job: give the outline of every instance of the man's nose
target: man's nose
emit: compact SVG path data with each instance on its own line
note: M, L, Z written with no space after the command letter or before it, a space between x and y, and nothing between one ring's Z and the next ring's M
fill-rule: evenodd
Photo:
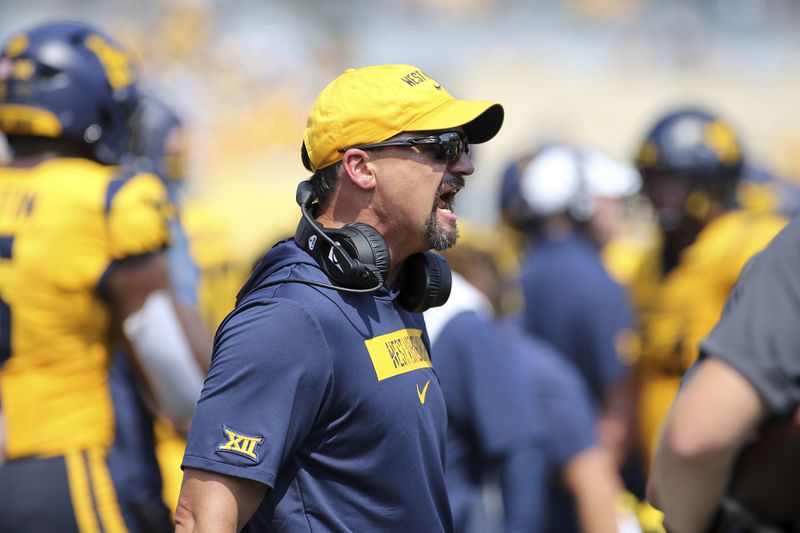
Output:
M471 175L474 171L474 166L469 156L466 152L462 152L458 160L455 161L450 164L450 172L457 173L463 175Z

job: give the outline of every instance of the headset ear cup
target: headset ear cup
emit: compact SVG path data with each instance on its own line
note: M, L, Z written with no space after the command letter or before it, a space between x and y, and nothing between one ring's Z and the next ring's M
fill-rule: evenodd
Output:
M353 280L359 281L357 277L361 266L358 262L353 260L351 252L347 248L350 241L346 237L342 239L340 235L335 233L339 230L326 230L322 228L318 228L301 218L295 234L295 243L310 254L329 277L336 282L347 286L351 285ZM340 247L330 245L322 236L331 233L334 238L344 241Z
M343 285L342 290L371 291L380 288L388 277L390 266L390 256L388 246L380 233L369 225L362 223L348 224L341 228L326 229L313 220L308 211L314 200L313 187L309 181L301 181L297 188L296 199L302 213L294 238L298 246L309 253L328 276L337 283Z
M445 259L440 255L427 251L410 256L406 261L401 274L402 287L398 298L400 305L405 309L412 312L423 312L432 307L442 306L448 299L451 291L452 281L451 271Z
M343 230L347 231L355 250L357 260L368 267L374 267L381 276L380 282L385 282L388 278L391 264L389 248L381 234L373 227L367 224L359 222L355 222L346 225Z

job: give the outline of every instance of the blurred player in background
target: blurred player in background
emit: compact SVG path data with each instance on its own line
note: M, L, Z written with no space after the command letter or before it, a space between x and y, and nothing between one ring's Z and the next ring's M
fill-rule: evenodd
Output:
M195 335L201 328L173 296L164 251L169 243L170 210L166 190L155 175L117 169L129 136L128 123L137 101L136 74L127 53L108 35L84 23L58 22L36 26L12 36L4 45L0 62L0 129L7 135L13 158L0 172L0 388L7 429L6 463L0 469L0 487L14 487L0 498L0 531L123 531L127 529L106 460L114 435L114 412L108 383L112 338L127 344L150 405L176 424L185 425L193 413L208 355L207 338Z
M112 365L111 387L116 417L115 440L109 454L109 463L123 511L129 513L126 520L132 530L150 532L169 531L173 528L169 509L174 509L180 484L180 460L185 443L179 433L185 433L186 427L175 428L167 419L155 416L141 393L134 369L127 355L118 350ZM131 134L128 147L123 159L123 172L149 172L161 178L168 192L170 204L174 210L170 223L170 246L166 253L170 278L177 296L188 312L195 312L197 301L198 269L190 254L189 245L181 218L181 207L186 139L182 122L174 111L154 95L140 91L131 121ZM206 332L196 332L207 337L210 351L210 335Z
M501 196L505 219L524 232L532 244L521 267L520 282L524 297L524 311L520 320L526 330L556 347L579 371L601 413L598 428L600 441L615 453L621 464L628 454L636 391L627 351L633 332L634 322L625 291L608 273L602 262L599 249L615 232L622 217L621 200L637 193L641 180L635 169L596 150L587 150L560 143L546 144L532 156L521 162L515 172L506 175Z
M185 304L196 305L198 301L199 269L192 257L188 239L181 215L186 191L186 161L188 149L188 133L182 119L173 109L157 96L143 91L140 95L136 112L133 118L131 142L125 163L134 168L152 173L161 178L168 192L170 203L177 209L176 216L171 219L170 232L172 241L166 255L170 266L170 276L177 295Z
M485 482L495 476L499 480L504 510L502 531L531 532L543 531L546 507L546 490L549 475L544 448L546 428L535 404L530 401L529 383L521 377L515 360L509 354L509 347L501 332L492 321L494 311L487 297L454 271L450 297L445 305L425 311L425 320L431 343L431 357L440 380L448 415L446 477L448 494L457 532L475 532L483 530L474 512Z
M133 122L133 134L126 160L127 165L153 172L161 178L169 193L170 200L176 211L170 228L172 243L167 253L171 279L181 302L197 310L206 329L213 332L224 317L233 307L235 296L247 275L243 261L237 260L230 242L230 232L221 218L203 200L188 201L186 167L188 136L183 121L173 109L155 95L142 93ZM117 436L111 457L116 467L111 471L121 473L123 491L152 517L148 523L164 523L154 515L162 516L165 509L173 510L177 502L182 476L180 465L185 447L184 428L176 428L163 417L155 419L136 393L129 364L123 356L115 360L112 376L115 397L130 407L126 409L117 404L118 420L121 413L128 413L129 419L117 427Z
M183 225L189 237L189 245L192 257L200 272L198 291L198 309L204 324L213 333L228 313L233 309L236 295L251 271L251 262L248 257L240 257L230 239L234 232L226 218L211 205L209 201L188 197L184 203L181 212Z
M729 123L706 111L686 108L669 113L660 118L645 136L637 155L636 162L644 178L644 189L652 204L659 223L661 235L658 243L644 261L632 285L642 329L641 385L639 423L642 448L650 460L660 425L678 389L681 376L697 356L700 341L708 334L722 312L724 302L745 262L768 243L787 221L767 209L737 207L736 193L742 174L744 159L739 139Z
M800 391L798 387L800 371L800 333L798 329L800 298L797 273L800 262L800 223L794 221L746 265L726 302L722 317L703 344L700 358L685 376L681 389L665 422L652 472L650 491L655 503L664 510L670 530L681 531L748 532L797 531L800 527L800 508L797 502L800 462L797 451L800 444Z
M454 270L453 290L447 303L435 313L426 312L426 319L433 342L433 358L441 377L450 415L448 451L448 476L451 501L456 494L454 489L464 490L464 474L481 472L484 489L484 504L473 501L472 516L482 516L474 507L485 508L484 524L469 531L491 531L499 523L505 525L496 529L507 531L586 532L639 531L635 518L618 506L623 488L612 454L598 442L596 425L598 412L587 386L574 366L551 346L523 331L518 322L504 316L503 304L507 293L516 288L503 273L500 264L507 255L506 243L496 232L471 228L454 248L443 253ZM481 424L481 417L473 415L475 428L467 434L473 436L471 458L487 448L479 441L481 430L504 421L529 424L527 428L517 428L518 435L527 433L536 437L530 452L538 454L529 464L535 467L516 473L526 485L526 500L518 502L522 495L508 491L507 477L497 471L504 461L469 461L470 440L463 432L470 427L468 414L484 411L496 421ZM500 411L479 392L485 377L504 367L514 374L493 387L521 387L522 401L531 412L525 417L512 418L519 408ZM474 342L474 329L490 330L495 336L493 343L502 347L484 359L461 356L472 348L463 344ZM514 515L493 512L489 497L499 481L502 503L524 505L532 516L523 524L510 521ZM470 328L465 327L469 312L490 320L491 329L476 323ZM454 503L454 512L458 517L458 506ZM517 448L525 442L518 439Z
M189 133L182 117L162 99L152 94L143 94L135 119L135 132L127 159L128 164L153 173L161 178L166 187L177 215L171 221L172 244L167 252L171 278L177 294L185 304L196 306L206 327L213 332L226 315L233 309L236 294L250 272L249 258L237 258L231 239L232 232L223 218L207 201L192 194L187 174Z

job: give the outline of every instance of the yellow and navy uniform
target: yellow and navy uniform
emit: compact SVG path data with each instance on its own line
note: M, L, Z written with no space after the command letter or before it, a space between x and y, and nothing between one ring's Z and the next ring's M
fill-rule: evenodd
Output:
M168 245L166 192L158 178L150 174L120 175L119 169L78 158L56 158L31 167L0 167L0 393L7 426L7 466L19 459L64 456L69 482L69 490L79 531L96 531L98 518L106 531L124 529L114 502L114 492L105 467L104 455L113 438L114 416L108 386L109 350L111 319L109 306L103 297L104 280L114 262L161 251ZM29 483L49 484L48 479L29 479Z
M693 243L682 252L677 266L667 273L663 273L661 248L657 245L642 263L641 269L632 284L632 293L639 315L642 331L642 349L640 365L642 379L639 406L640 443L650 463L659 429L678 389L681 376L697 357L700 342L710 331L720 316L726 299L744 265L750 257L765 247L787 222L784 218L770 213L745 210L734 210L719 216L707 224Z

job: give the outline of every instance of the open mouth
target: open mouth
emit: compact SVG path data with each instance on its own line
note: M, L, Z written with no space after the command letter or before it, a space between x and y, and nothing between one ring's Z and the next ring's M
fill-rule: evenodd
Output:
M453 211L455 203L455 197L462 187L455 185L449 185L451 186L446 186L439 191L436 198L436 208L440 210L451 212Z

